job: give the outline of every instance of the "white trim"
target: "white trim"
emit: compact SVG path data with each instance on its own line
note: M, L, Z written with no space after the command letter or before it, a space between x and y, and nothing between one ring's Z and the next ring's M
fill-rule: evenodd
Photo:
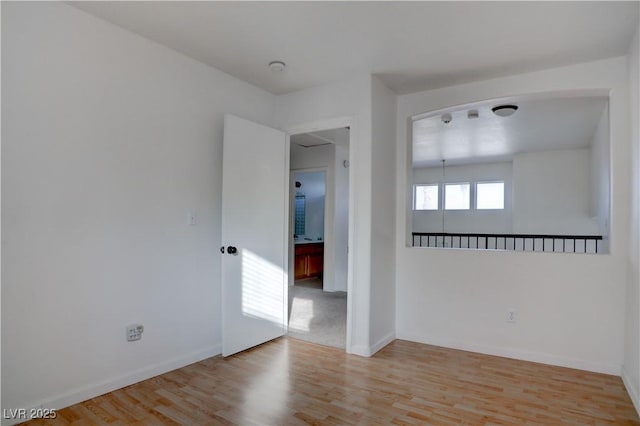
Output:
M335 129L343 127L352 127L354 120L352 117L340 117L331 119L317 121L309 123L294 125L283 129L288 135L294 135L319 131ZM351 139L350 144L351 146Z
M533 362L600 373L618 376L621 374L621 365L617 364L601 363L586 360L562 357L555 355L510 348L497 347L486 345L462 342L445 339L425 337L415 333L397 332L397 338L403 340L460 350Z
M351 351L349 353L364 357L370 357L395 340L396 340L396 336L394 332L392 332L384 336L371 346L357 345L351 347Z
M474 185L471 184L473 183L468 181L456 182L448 182L446 181L442 183L442 211L469 211L473 210L472 207L472 200L474 197L473 190ZM447 186L456 186L456 185L460 186L464 185L468 185L469 189L469 193L468 200L469 206L466 208L446 208L446 190Z
M625 369L622 365L621 372L621 376L623 383L638 414L640 415L640 401L638 398L638 393L637 389L633 385L633 383Z
M290 167L290 134L284 133L285 137L284 152L284 163L285 167L284 180L284 185L287 190L287 194L284 200L284 208L285 222L283 231L284 235L283 260L283 270L284 274L283 285L283 321L282 323L283 335L288 334L289 310L289 287L293 282L293 273L290 265L290 261L293 257L294 253L291 252L293 248L289 240L291 225L292 205L293 201L291 195L291 173L286 172Z
M384 336L375 343L370 347L370 354L373 355L389 344L395 340L396 340L396 337L395 332L392 332Z
M442 184L438 182L439 183L412 183L412 211L415 212L425 212L423 211L433 212L441 210L441 205L440 207L441 201L441 188ZM416 209L416 190L418 186L422 187L427 186L436 187L438 192L437 197L437 207L434 209Z
M61 409L87 400L122 388L157 376L220 354L222 349L221 344L217 344L208 348L176 358L167 361L144 367L104 381L83 386L58 395L46 398L31 404L27 404L27 413L32 408L43 408ZM14 421L2 419L2 425L14 424L24 421L24 419Z
M506 184L504 180L492 180L490 181L474 181L473 184L474 189L473 206L473 211L498 211L505 210L505 194ZM503 208L478 208L478 185L489 184L499 184L501 183L503 187L502 198Z
M288 225L286 231L286 236L285 241L288 249L287 253L287 267L285 268L287 273L287 287L292 287L295 282L295 272L294 268L295 252L295 243L293 240L291 231L295 232L295 194L294 171L289 170L288 192L288 196L287 198L289 206L288 211ZM290 169L290 155L287 163L289 164L288 168ZM287 315L288 313L288 296L286 301L287 305ZM287 319L287 324L286 328L288 333L288 325L289 321ZM287 135L287 139L291 136Z
M352 345L349 350L348 353L364 357L371 357L370 348L363 345Z

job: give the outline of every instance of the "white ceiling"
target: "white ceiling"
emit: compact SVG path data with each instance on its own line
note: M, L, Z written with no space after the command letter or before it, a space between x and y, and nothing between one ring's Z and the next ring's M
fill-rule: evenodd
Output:
M445 125L440 114L414 121L413 126L413 167L427 167L440 165L443 158L451 165L495 161L510 161L516 153L546 150L589 148L594 133L608 100L607 97L588 97L522 100L514 103L520 108L510 117L498 117L491 111L492 107L504 102L485 103L454 111L451 122ZM473 119L466 118L469 109L477 109L480 117Z
M69 4L176 50L275 94L281 94L333 81L356 74L375 74L396 93L405 93L528 71L616 56L625 54L638 22L638 2L297 2L149 2L106 1L102 2L74 2ZM283 74L273 74L266 64L273 60L282 60L288 64Z

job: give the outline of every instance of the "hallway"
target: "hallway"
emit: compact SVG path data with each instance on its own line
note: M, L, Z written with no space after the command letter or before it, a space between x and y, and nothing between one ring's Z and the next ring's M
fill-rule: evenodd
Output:
M346 333L347 292L323 292L322 287L322 282L318 279L296 281L296 285L290 287L289 298L289 336L295 338L318 344L345 349Z

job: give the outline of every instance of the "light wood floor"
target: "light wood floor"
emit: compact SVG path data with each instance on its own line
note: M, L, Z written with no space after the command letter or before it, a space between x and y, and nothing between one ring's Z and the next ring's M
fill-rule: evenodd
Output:
M515 425L536 424L547 425L568 424L573 425L640 424L628 395L618 377L489 356L396 340L370 359L349 355L340 350L316 345L293 339L282 338L229 358L215 357L59 411L54 424L183 424L196 425L215 424L268 425L323 424L352 424ZM40 421L32 424L50 424Z

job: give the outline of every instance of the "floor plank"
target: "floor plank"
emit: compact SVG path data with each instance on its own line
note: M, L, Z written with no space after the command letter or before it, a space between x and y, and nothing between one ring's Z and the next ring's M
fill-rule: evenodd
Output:
M178 424L201 425L289 425L304 424L327 425L371 424L424 425L623 425L640 425L640 421L619 377L490 356L397 340L371 358L348 355L340 350L289 338L282 338L228 358L214 357L58 411L56 420L34 420L29 425L85 425L98 424L121 425L169 425Z

